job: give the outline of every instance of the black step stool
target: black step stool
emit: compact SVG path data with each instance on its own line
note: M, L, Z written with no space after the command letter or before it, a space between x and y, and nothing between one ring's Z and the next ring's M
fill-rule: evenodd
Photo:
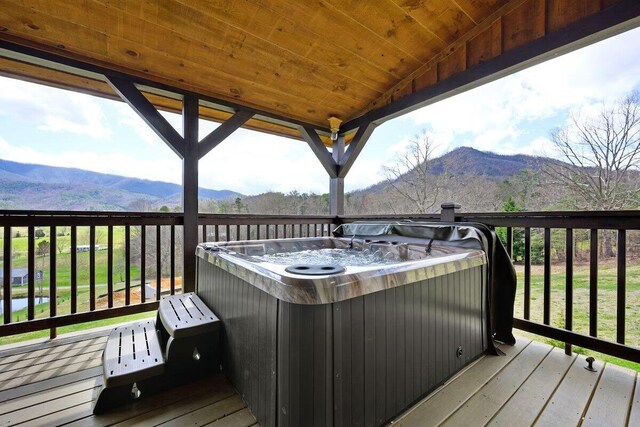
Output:
M172 374L200 377L205 373L219 372L221 359L221 345L219 330L221 323L217 317L195 293L189 293L161 299L156 322L161 337L168 371Z
M158 385L155 378L162 375L165 371L165 362L161 346L159 334L151 320L130 325L116 328L110 333L102 356L103 376L103 386L100 390L94 406L94 413L98 414L109 408L121 405L134 400L141 396L141 390L146 390L156 389Z
M221 343L219 330L221 322L209 308L193 293L165 297L160 301L156 323L150 320L115 328L110 334L103 352L103 385L98 392L93 409L94 414L100 414L111 408L134 401L141 397L209 375L220 371Z

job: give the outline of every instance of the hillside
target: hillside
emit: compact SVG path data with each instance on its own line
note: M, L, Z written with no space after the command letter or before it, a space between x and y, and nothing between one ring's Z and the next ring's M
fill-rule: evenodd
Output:
M176 184L93 172L80 169L57 167L0 160L0 209L41 209L64 210L139 210L141 206L156 209L165 204L171 206L180 203L182 187ZM235 197L239 194L229 190L216 190L199 188L199 198L217 200Z
M165 205L172 208L181 204L182 188L177 184L104 174L77 169L28 164L0 160L0 209L75 210L119 210L142 211L156 210ZM464 204L467 209L492 211L501 206L503 197L498 188L505 182L518 186L517 176L526 169L536 172L553 159L523 155L501 155L462 146L434 160L431 172L442 177L446 170L446 182L443 182L436 206L443 200L455 200ZM328 207L326 196L301 194L295 191L288 194L270 192L258 195L245 197L229 190L214 190L201 188L199 192L200 198L212 200L200 207L206 212L238 212L272 214L326 214ZM413 207L399 197L385 180L366 188L346 194L346 202L350 212L361 214L390 212L391 205L400 212L405 211L410 212ZM240 204L236 206L232 199L242 196Z
M535 171L539 171L545 163L556 162L549 158L532 156L519 154L513 155L503 155L490 152L480 151L470 147L460 147L449 152L434 160L432 170L433 174L442 174L445 170L449 173L455 175L462 175L466 174L483 176L498 180L502 180L508 177L516 175L524 169L531 169Z
M517 175L526 169L538 172L547 164L557 162L555 159L518 154L514 155L504 155L482 151L469 147L460 147L432 160L431 172L435 175L441 175L446 171L450 177L467 177L477 176L496 182L500 182ZM365 189L352 192L356 194L378 192L385 189L389 184L385 181L381 181Z

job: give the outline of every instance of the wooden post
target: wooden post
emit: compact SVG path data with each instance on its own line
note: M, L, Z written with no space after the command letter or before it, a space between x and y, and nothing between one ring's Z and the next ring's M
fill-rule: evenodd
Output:
M455 216L456 210L460 209L461 205L452 202L448 202L441 205L441 216L440 221L445 222L455 222Z
M198 142L198 98L192 95L185 95L183 102L183 127L184 147L183 170L183 206L184 214L183 237L183 257L184 263L182 292L195 292L196 268L196 257L195 252L198 241L198 165L199 161Z
M329 208L331 216L340 216L344 215L344 177L331 177L330 179ZM345 151L345 142L343 136L339 136L338 139L334 142L332 152L332 157L335 164L340 165L342 162Z

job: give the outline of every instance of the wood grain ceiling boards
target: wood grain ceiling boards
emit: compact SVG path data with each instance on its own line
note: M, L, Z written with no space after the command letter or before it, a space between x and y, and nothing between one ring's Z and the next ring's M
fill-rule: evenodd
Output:
M620 0L224 0L4 0L0 9L0 39L36 48L149 80L326 128L328 117L334 115L347 121L440 81L602 10ZM13 74L55 85L55 75L30 74L23 69ZM77 79L72 83L61 76L59 85L84 86L86 91L99 93L93 82ZM253 120L250 125L272 132L281 132L274 126ZM291 130L281 133L291 136Z
M0 11L1 32L15 41L21 39L72 57L222 99L229 100L323 126L331 114L347 120L436 54L453 38L475 25L470 15L478 20L501 4L497 1L482 2L442 0L407 3L397 0L379 0L370 2L333 0L312 1L252 0L243 1L189 0L77 0L5 0Z

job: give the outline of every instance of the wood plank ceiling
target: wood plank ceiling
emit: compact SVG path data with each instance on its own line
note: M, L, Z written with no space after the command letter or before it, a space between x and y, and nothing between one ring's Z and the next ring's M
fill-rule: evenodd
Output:
M617 3L611 0L269 0L4 0L0 9L0 39L35 48L161 83L301 121L326 129L328 117L334 116L347 121L438 82ZM104 81L31 65L20 60L1 58L0 74L76 89L103 96L116 97ZM296 137L297 130L254 119L246 126L274 133ZM147 95L161 109L179 111L181 102L156 95ZM216 120L224 120L230 113L202 107L201 115Z

